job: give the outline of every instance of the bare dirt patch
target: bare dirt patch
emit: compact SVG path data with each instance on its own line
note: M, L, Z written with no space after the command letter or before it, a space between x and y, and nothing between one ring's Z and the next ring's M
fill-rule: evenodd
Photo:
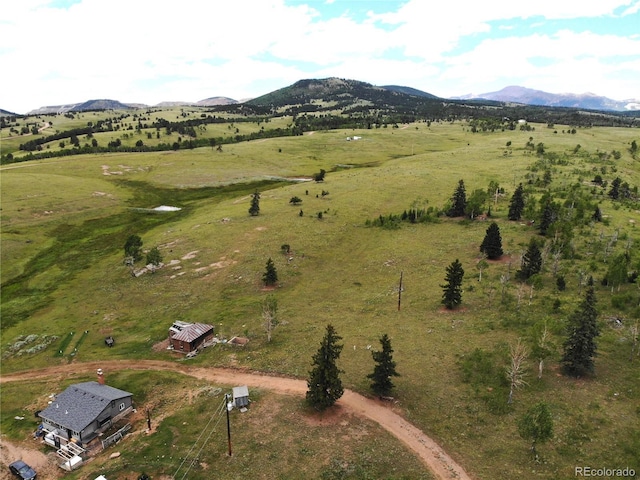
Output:
M168 338L164 340L153 345L152 350L155 352L159 352L166 351L168 348L169 344L169 340Z
M33 468L41 479L52 479L61 478L63 471L57 466L54 453L47 455L37 450L34 440L34 446L28 445L14 444L0 438L0 463L7 465L17 460L22 460ZM8 469L2 468L0 475L0 480L16 478L10 476Z
M341 424L343 427L345 420L349 415L341 405L337 404L334 407L321 412L313 412L304 416L303 419L309 426L324 426Z

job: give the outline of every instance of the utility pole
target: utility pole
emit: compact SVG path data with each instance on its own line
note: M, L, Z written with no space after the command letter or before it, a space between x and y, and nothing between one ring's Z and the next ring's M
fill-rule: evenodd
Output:
M398 311L400 311L401 307L401 297L403 286L403 272L401 271L399 286L398 293Z
M230 394L225 394L226 412L227 420L228 442L228 455L232 457L231 437L230 422L230 418L229 414L231 407L232 409L232 405L229 401Z

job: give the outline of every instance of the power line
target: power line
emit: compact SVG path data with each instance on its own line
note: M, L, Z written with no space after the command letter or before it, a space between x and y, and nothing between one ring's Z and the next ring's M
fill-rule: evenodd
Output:
M181 462L173 476L174 480L177 477L178 473L183 466L202 437L209 427L212 421L218 416L218 421L214 427L211 431L215 430L215 428L220 421L222 417L223 408L226 408L226 396L225 396L222 403L218 409L214 412L208 422L202 430L200 434ZM182 478L184 479L195 461L194 459L185 473ZM211 432L198 452L198 456L211 435Z
M220 410L218 419L216 423L203 443L198 452L187 469L183 476L181 480L185 480L186 476L190 470L195 464L196 460L199 458L200 454L208 442L209 439L213 433L216 429L221 420L222 416ZM225 408L226 406L226 395L225 397Z

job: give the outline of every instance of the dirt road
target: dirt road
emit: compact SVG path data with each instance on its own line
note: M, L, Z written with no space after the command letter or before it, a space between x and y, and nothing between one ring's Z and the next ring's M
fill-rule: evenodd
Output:
M354 414L376 422L418 455L423 462L438 479L472 480L470 476L432 439L399 415L392 411L388 405L365 397L346 389L338 403L344 409ZM161 361L135 361L135 365L130 361L102 361L73 364L74 373L88 373L101 368L106 371L116 371L122 369L172 371L214 383L229 385L243 384L251 387L267 389L286 395L301 396L305 395L307 388L306 381L239 370L215 368L193 367L187 365ZM0 383L59 376L63 378L69 375L69 366L57 366L44 369L0 376Z

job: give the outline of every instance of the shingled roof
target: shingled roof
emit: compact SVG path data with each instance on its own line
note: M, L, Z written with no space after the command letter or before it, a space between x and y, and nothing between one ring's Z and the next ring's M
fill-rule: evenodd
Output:
M175 333L172 337L174 340L187 342L189 343L212 331L213 331L214 327L210 325L198 323L193 323L195 324L190 324L184 327L179 333Z
M39 413L40 417L75 431L80 432L95 420L102 411L107 407L110 402L133 396L131 393L93 381L72 385L58 395L54 401L44 410Z

